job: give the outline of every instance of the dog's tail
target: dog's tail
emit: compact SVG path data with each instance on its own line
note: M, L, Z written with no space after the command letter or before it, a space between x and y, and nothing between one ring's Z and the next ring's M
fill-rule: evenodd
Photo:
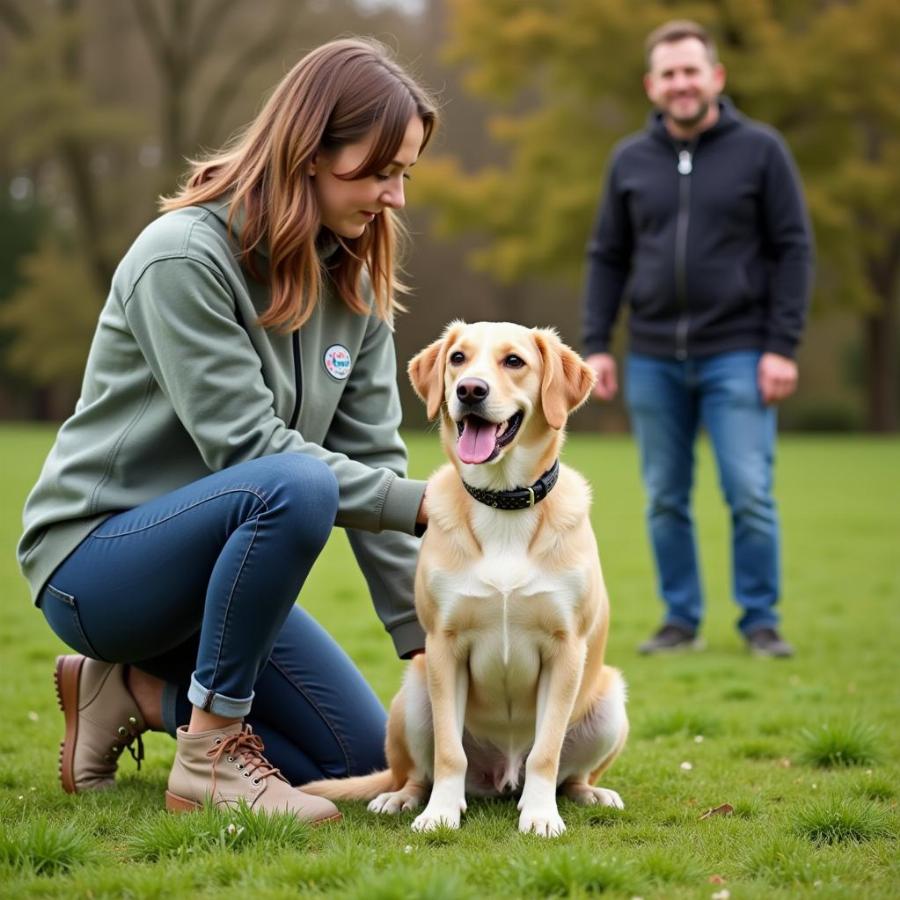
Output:
M300 786L300 790L306 793L327 798L331 800L350 801L366 801L374 799L383 792L400 789L390 768L367 775L337 779L324 779Z

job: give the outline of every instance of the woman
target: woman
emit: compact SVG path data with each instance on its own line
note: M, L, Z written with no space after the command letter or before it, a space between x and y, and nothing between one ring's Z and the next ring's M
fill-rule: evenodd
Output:
M140 235L119 265L92 344L80 400L61 430L26 505L19 559L37 603L55 633L79 654L57 659L57 687L67 726L60 757L63 789L76 792L111 786L123 748L141 761L143 729L166 730L178 739L166 799L169 810L196 809L208 795L218 804L244 799L255 810L286 810L310 822L340 817L333 804L290 787L315 778L365 772L383 766L384 710L347 657L294 601L333 524L345 527L383 622L404 658L424 647L411 596L417 532L425 524L424 483L406 479L391 324L399 289L394 261L398 229L393 213L404 206L404 181L436 125L436 109L425 93L376 43L341 39L314 50L289 71L257 118L231 147L194 166L184 189L161 203L165 213Z

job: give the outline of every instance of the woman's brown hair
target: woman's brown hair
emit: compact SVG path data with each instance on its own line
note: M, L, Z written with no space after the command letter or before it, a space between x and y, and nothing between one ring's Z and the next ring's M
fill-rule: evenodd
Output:
M303 57L283 79L254 121L224 150L192 163L188 179L173 197L161 198L161 210L167 211L227 197L230 203L228 228L240 214L241 228L239 259L256 278L260 273L252 255L258 247L267 247L272 301L258 323L282 330L295 330L310 318L319 297L323 272L315 243L320 229L320 214L307 166L318 152L331 153L372 133L375 138L367 158L349 177L362 179L387 168L401 144L409 121L417 115L424 124L424 149L437 123L436 106L427 94L393 59L383 45L367 39L343 39L327 43ZM339 248L328 260L328 274L344 302L355 312L367 313L371 310L362 290L363 266L369 271L376 315L390 322L399 305L395 295L406 290L397 278L395 259L398 242L406 233L390 209L383 210L358 239L338 238Z

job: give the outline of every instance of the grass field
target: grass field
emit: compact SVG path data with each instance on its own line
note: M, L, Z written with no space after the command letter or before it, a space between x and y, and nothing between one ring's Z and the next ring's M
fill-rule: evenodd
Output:
M205 813L175 818L163 810L163 792L174 745L166 735L147 736L148 760L139 775L126 755L116 792L69 798L56 783L57 747L63 725L52 690L52 659L63 649L30 604L13 557L21 506L53 436L47 428L0 428L0 581L3 615L0 621L5 725L0 735L0 895L12 897L225 897L470 898L547 896L648 898L900 898L898 799L900 788L900 441L862 438L783 438L776 481L784 534L784 629L799 651L794 660L761 660L748 656L733 628L737 612L729 598L727 522L707 449L701 453L697 502L708 602L707 651L686 656L644 659L633 648L658 622L634 448L627 438L572 437L564 457L594 484L594 521L614 611L608 660L623 669L630 686L631 739L603 783L622 794L626 810L585 809L561 802L568 832L552 842L517 834L514 802L471 802L461 830L418 835L409 831L411 816L377 820L362 807L346 803L342 823L312 831L283 820L261 821ZM397 687L402 669L375 617L343 536L336 534L305 588L303 602L343 643L385 702ZM440 462L434 436L411 436L412 473L423 477ZM733 813L702 817L725 803Z

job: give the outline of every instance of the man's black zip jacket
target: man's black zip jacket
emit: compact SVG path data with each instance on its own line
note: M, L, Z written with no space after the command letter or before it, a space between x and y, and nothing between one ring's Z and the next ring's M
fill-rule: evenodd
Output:
M734 350L757 349L792 357L801 334L810 292L813 256L811 233L798 177L788 148L775 130L746 118L720 97L720 115L715 125L688 144L671 138L658 112L652 116L646 130L620 142L613 154L603 201L588 248L584 341L586 353L608 352L611 331L623 300L630 304L630 349L647 355L680 359Z

